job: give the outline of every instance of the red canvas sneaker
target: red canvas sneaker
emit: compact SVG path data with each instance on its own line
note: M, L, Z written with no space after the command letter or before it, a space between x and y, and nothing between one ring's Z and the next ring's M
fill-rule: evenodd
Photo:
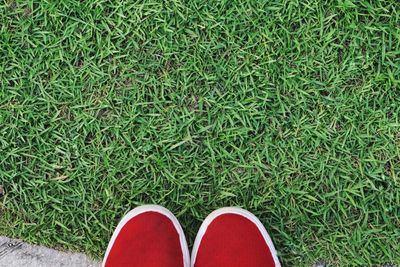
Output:
M205 220L199 230L193 248L191 258L191 267L281 267L274 246L266 230L257 217L248 211L238 208L221 208L211 213Z
M134 209L124 216L118 225L109 243L103 262L103 267L189 267L190 261L190 257L184 233L176 217L168 210L162 207L154 205L145 205Z

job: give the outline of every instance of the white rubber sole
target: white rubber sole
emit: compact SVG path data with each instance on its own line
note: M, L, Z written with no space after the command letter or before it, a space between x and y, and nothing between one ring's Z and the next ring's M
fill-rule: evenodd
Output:
M199 230L194 243L191 256L191 267L194 267L195 262L198 250L202 239L209 225L218 217L225 214L235 214L240 215L248 219L255 224L261 233L271 252L276 267L282 267L277 256L277 252L270 237L268 233L263 225L255 215L248 211L240 208L232 207L221 208L216 210L209 214L202 224Z
M163 207L156 205L144 205L136 208L132 210L121 219L114 232L108 245L103 261L102 266L104 267L107 258L111 250L116 239L124 225L133 218L138 215L142 213L149 212L155 212L160 213L169 218L173 223L179 235L180 245L181 245L184 263L184 267L190 267L190 256L186 239L182 228L179 222L175 216L167 209Z

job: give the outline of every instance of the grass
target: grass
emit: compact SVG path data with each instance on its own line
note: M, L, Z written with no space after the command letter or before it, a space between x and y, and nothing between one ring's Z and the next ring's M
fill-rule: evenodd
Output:
M0 2L0 211L0 233L32 242L60 248L85 251L95 257L102 256L114 228L124 213L140 204L153 203L164 205L175 213L183 225L191 245L202 219L215 208L234 205L250 209L260 218L270 232L284 266L310 266L321 261L330 266L381 266L400 262L400 2L363 0L249 1L179 1L105 1L101 0L19 1L8 0Z

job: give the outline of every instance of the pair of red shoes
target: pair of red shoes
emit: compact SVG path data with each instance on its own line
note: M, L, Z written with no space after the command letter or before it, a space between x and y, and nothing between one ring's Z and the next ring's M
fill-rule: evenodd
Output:
M108 246L103 263L104 267L135 267L139 266L144 267L233 267L239 266L260 267L281 267L275 248L266 230L257 217L248 211L238 208L221 208L211 213L205 220L200 228L194 243L191 258L184 233L176 217L168 210L162 207L154 205L145 205L130 211L119 223Z

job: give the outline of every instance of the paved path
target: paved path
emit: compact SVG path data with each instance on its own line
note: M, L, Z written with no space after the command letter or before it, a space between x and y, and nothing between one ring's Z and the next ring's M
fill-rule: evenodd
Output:
M101 264L92 260L85 255L80 253L63 252L51 249L45 247L27 244L21 241L0 236L0 267L77 267L100 267Z

